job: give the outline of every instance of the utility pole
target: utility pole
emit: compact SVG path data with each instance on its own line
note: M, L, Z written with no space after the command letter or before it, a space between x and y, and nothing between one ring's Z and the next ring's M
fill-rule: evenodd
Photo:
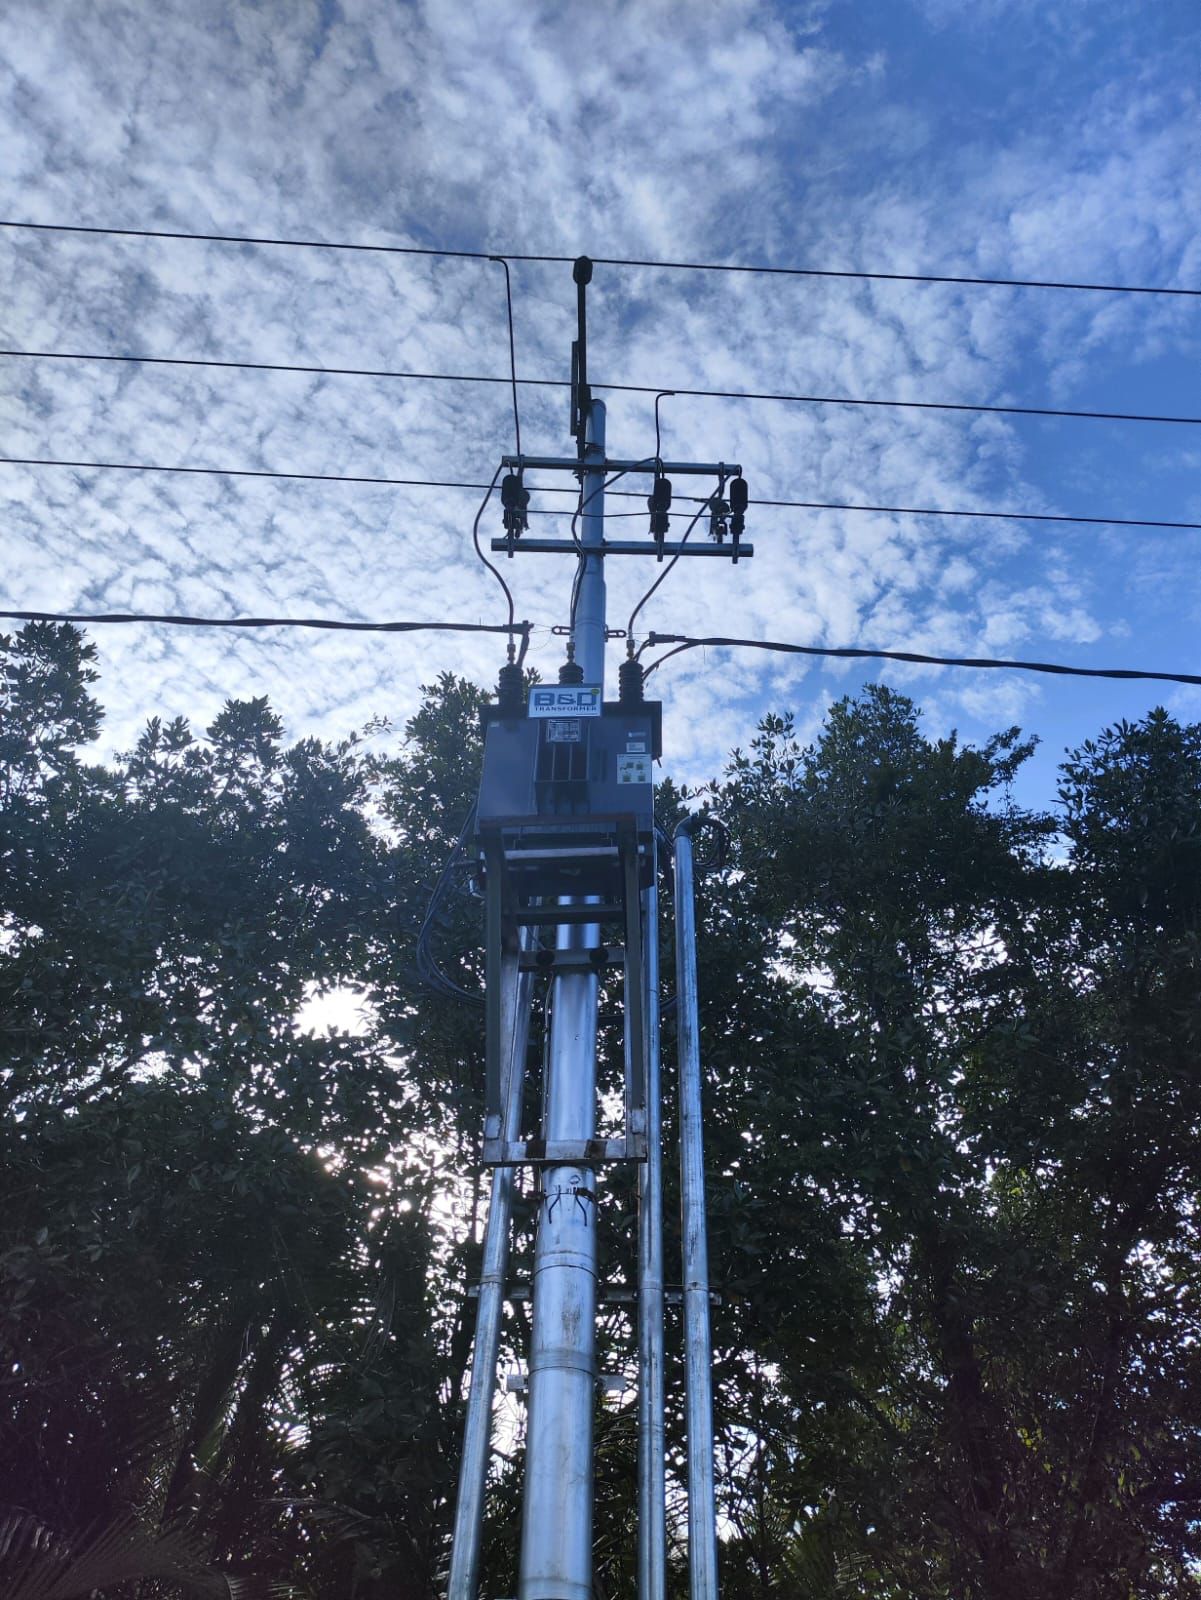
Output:
M526 1473L519 1600L592 1600L593 1421L597 1376L595 1351L597 1224L595 1172L586 1165L544 1168L535 1250ZM584 1142L595 1136L596 1104L598 977L596 970L560 973L553 979L546 1109L546 1139ZM605 417L604 404L592 401L586 413L581 534L583 550L575 624L575 660L583 683L603 690L606 616L603 557ZM591 949L600 945L599 925L560 926L559 949Z
M661 739L661 707L643 699L642 670L629 639L618 701L605 701L606 555L750 558L754 548L740 542L747 489L737 464L610 459L606 452L606 415L588 384L586 298L592 264L582 257L574 265L579 327L572 353L572 426L577 456L505 456L505 535L492 540L493 551L571 554L578 565L558 686L536 686L525 704L520 667L503 668L496 706L487 708L477 832L485 890L487 1059L484 1159L493 1169L447 1600L479 1600L478 1573L511 1220L514 1168L529 1164L537 1175L537 1191L519 1600L593 1600L593 1442L598 1382L596 1349L598 1184L601 1167L614 1160L637 1163L639 1206L635 1324L638 1348L638 1600L663 1600L665 1592L664 1291L659 1037L657 844L652 777ZM693 1600L716 1600L716 1541L700 1122L700 1066L691 908L691 845L687 842L687 914L676 924L692 965L680 966L681 1092L686 1123L684 1292L689 1414L689 1534ZM598 1138L598 1007L602 973L621 967L625 1042L624 1128L618 1138ZM526 471L575 474L580 484L579 540L528 538ZM603 492L612 475L653 477L651 539L606 541ZM533 1138L520 1134L534 983L546 976L546 1063L541 1124ZM670 474L718 480L679 541L669 542ZM708 514L709 542L687 540L703 512Z

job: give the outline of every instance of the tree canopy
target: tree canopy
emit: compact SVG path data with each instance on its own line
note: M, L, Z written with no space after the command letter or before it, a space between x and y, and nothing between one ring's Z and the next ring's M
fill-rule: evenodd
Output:
M702 794L731 839L727 860L701 878L698 917L711 1242L723 1593L808 1600L1196 1600L1201 1594L1201 1312L1195 1195L1201 1183L1201 731L1162 712L1102 731L1063 762L1058 808L1040 815L1014 804L1010 786L1031 746L1012 728L977 748L927 736L911 700L878 686L834 705L811 747L775 714ZM417 934L475 795L481 690L443 676L401 733L289 744L265 699L230 702L203 733L151 717L135 748L102 764L89 758L101 726L95 648L73 629L35 623L0 641L0 1386L0 1587L15 1600L272 1592L334 1600L433 1599L444 1581L482 1213L479 911L458 874L433 927L441 968L466 998L422 981ZM634 1441L631 1406L598 1402L597 1596L631 1593ZM495 1463L484 1593L512 1593L522 1442L517 1408ZM629 1282L634 1201L628 1175L603 1178L606 1274ZM673 1592L686 1592L678 1525L681 1418L671 1412ZM312 1027L315 996L356 995L361 1024ZM609 1361L629 1363L629 1326L615 1314L602 1329ZM527 1192L519 1205L514 1274L528 1262L533 1209ZM664 782L657 801L667 823L692 799ZM505 1328L514 1355L526 1331L520 1304ZM603 1046L615 1071L621 1042L606 1020Z

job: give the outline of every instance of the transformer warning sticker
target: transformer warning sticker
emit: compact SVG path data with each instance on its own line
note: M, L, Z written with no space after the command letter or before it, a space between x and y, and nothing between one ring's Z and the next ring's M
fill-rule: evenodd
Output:
M622 784L650 784L652 780L652 760L649 754L638 754L624 753L617 756L617 783Z

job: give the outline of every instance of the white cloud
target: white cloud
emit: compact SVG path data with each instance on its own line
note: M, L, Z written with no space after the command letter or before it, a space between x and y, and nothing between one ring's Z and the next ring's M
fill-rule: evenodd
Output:
M723 0L713 4L455 5L165 5L149 30L141 6L53 0L11 18L0 82L0 211L11 217L604 255L734 258L1137 278L1195 275L1200 197L1187 150L1196 98L1179 74L1170 95L1141 69L1127 86L1081 90L1060 115L955 142L939 134L939 106L901 90L886 45L845 39L838 9ZM495 620L500 596L470 553L471 492L6 468L0 482L13 605ZM1186 307L926 286L597 269L591 300L592 372L598 381L962 400L1080 396L1197 338ZM502 273L489 263L13 233L0 237L12 287L0 311L4 345L504 375L507 357ZM682 564L645 612L656 629L960 652L1025 647L1037 655L1118 638L1135 608L1134 654L1165 570L1179 611L1201 607L1201 587L1178 548L1147 543L1125 586L1083 581L1070 554L1016 525L762 509L753 515L754 562ZM506 389L374 379L8 361L0 374L9 454L487 481L512 434ZM663 403L665 451L742 462L757 496L876 504L1068 506L1151 491L1113 451L997 417L679 398ZM402 719L439 666L491 680L503 652L495 640L114 632L102 636L111 740L126 744L149 711L208 718L226 694L269 693L295 732L343 733L381 711ZM670 664L671 744L694 777L747 738L769 695L797 700L806 718L856 672L751 657L708 674L694 656ZM565 377L575 304L567 266L514 265L518 365L529 376ZM568 562L524 557L504 564L520 613L544 626L565 620ZM1022 692L899 668L893 677L980 721L1030 698ZM534 449L567 449L563 390L522 390L523 435ZM652 448L651 397L608 394L611 447L635 455ZM653 563L611 563L612 621L623 623ZM560 644L538 633L530 660L553 672ZM1156 444L1179 476L1185 446Z

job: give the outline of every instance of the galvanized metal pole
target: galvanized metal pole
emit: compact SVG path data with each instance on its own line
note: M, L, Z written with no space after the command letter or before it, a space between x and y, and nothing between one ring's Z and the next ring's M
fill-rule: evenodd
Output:
M492 1419L516 1171L512 1166L494 1168L483 1250L475 1337L456 1505L447 1596L449 1600L477 1600L479 1567L492 1436ZM518 1138L524 1075L529 1038L532 974L518 972L515 956L504 975L502 998L502 1030L508 1042L501 1136L507 1141Z
M674 853L678 1054L679 1066L681 1205L687 1424L689 1563L691 1600L717 1600L718 1591L712 1400L712 1356L704 1185L702 1095L695 933L694 881L692 835L701 820L690 816L676 829Z
M657 848L652 846L652 881L644 895L647 1053L646 1161L639 1169L638 1258L638 1341L639 1345L638 1422L638 1600L664 1600L666 1583L665 1430L664 1417L664 1281L662 1225L662 1149Z
M593 1423L596 1400L596 1195L593 1169L582 1164L544 1170L534 1261L525 1490L519 1585L520 1600L592 1600ZM545 1138L581 1142L595 1135L598 980L593 973L559 973L553 983ZM583 669L585 683L603 687L605 638L605 589L602 551L605 411L598 401L589 410L584 463L581 538L585 551L576 610L575 657ZM559 948L592 948L600 942L598 926L561 926Z

